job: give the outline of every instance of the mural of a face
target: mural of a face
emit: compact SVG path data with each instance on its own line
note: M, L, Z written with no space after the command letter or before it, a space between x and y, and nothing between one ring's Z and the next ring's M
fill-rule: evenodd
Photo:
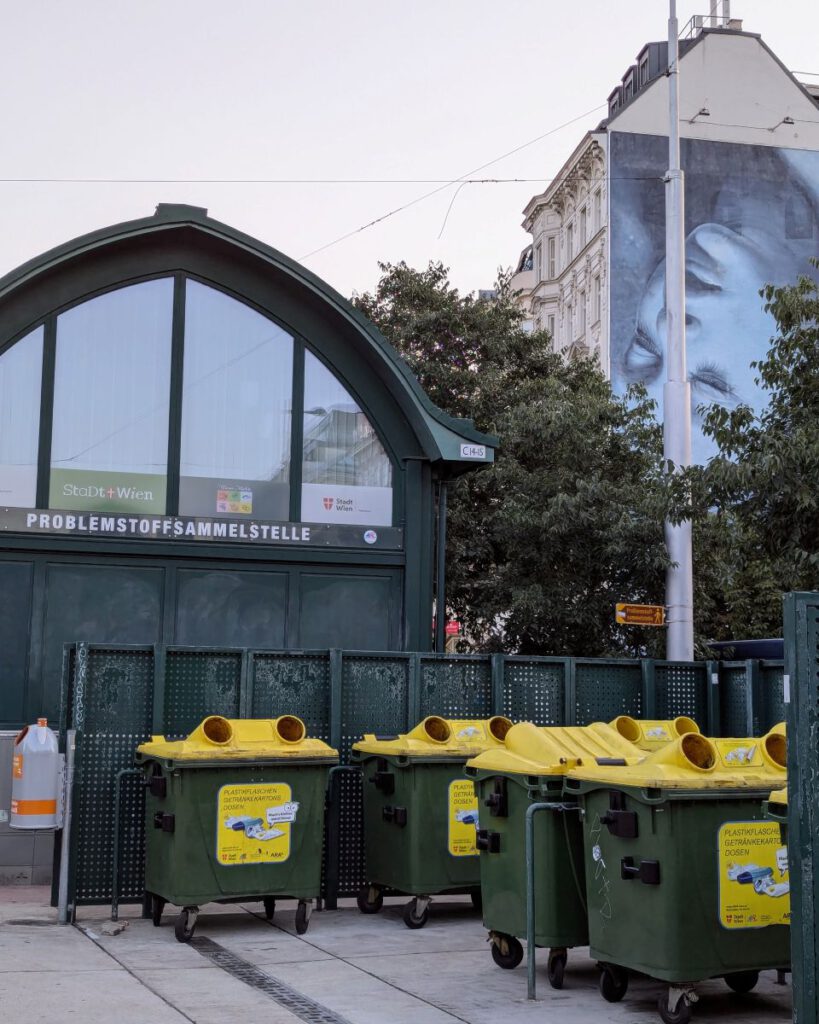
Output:
M731 162L725 164L723 179L716 186L713 174L698 182L696 170L687 178L686 197L694 193L694 218L687 218L686 259L686 334L688 374L692 393L692 454L695 462L704 462L715 452L714 443L703 435L700 408L715 403L730 407L745 403L759 411L767 401L751 363L765 356L774 327L772 317L764 311L759 291L767 284L787 284L811 270L807 257L819 254L816 203L792 167L770 150L757 159L762 172L756 180L745 153L740 155L742 175L731 174ZM614 384L643 381L661 411L663 386L666 379L666 315L664 293L665 260L661 257L642 283L633 280L630 304L624 288L619 295L632 310L631 318L612 319ZM617 233L634 235L627 226L635 213L631 202L629 215L613 211L612 269L616 275ZM650 225L655 252L661 225ZM815 176L819 183L819 154L811 154ZM723 150L757 150L761 147L719 146Z

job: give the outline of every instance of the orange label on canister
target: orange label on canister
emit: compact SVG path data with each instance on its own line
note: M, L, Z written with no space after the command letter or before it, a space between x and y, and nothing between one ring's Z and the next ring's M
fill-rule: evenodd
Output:
M57 800L12 800L11 805L11 813L18 815L42 815L55 814L57 810Z
M13 754L13 777L18 779L23 777L23 754Z

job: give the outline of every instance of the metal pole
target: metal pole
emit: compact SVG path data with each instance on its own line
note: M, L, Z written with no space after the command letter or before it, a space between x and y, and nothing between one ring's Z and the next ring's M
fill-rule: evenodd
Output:
M66 735L66 739L63 824L61 838L61 844L60 865L58 883L58 924L69 924L73 916L74 908L68 906L69 888L70 854L72 818L72 804L75 750L76 730L68 729Z
M544 810L550 810L559 812L576 811L578 807L558 802L535 802L527 808L525 816L525 853L526 875L526 931L527 953L527 995L530 1000L536 999L535 962L535 931L535 873L534 850L534 814Z
M436 652L445 653L445 620L446 616L445 601L446 545L447 482L442 479L439 483L438 515L437 532L437 569L436 594L435 647Z
M678 86L679 79L678 26L676 14L676 0L669 0L668 46L669 116L669 169L666 176L666 285L667 381L664 387L664 458L678 470L691 465L691 410L690 387L687 377L685 335L685 250L684 227L684 179L680 164L679 111ZM693 607L692 528L689 520L675 525L665 522L665 540L672 564L666 574L667 638L667 659L675 661L693 661Z

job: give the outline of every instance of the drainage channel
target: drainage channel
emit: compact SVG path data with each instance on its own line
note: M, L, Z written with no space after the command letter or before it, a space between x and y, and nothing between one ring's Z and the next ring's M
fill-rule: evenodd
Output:
M234 954L209 938L195 936L190 941L190 945L206 958L238 980L265 994L308 1024L350 1024L349 1020L267 974L254 965Z

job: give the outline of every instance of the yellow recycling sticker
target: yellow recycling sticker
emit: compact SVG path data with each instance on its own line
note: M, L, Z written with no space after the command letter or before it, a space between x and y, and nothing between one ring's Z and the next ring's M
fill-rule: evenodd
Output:
M478 827L478 801L473 782L469 780L458 780L451 781L449 788L448 841L448 851L453 856L476 856L478 852L476 845L476 835Z
M790 891L787 848L782 842L779 823L773 822L753 821L749 822L730 822L722 825L718 834L719 886L719 913L721 925L728 929L749 929L790 923Z
M217 829L216 858L218 863L226 865L241 865L287 861L290 853L291 826L296 821L299 804L293 801L291 787L284 783L248 784L224 785L219 791L217 801Z

